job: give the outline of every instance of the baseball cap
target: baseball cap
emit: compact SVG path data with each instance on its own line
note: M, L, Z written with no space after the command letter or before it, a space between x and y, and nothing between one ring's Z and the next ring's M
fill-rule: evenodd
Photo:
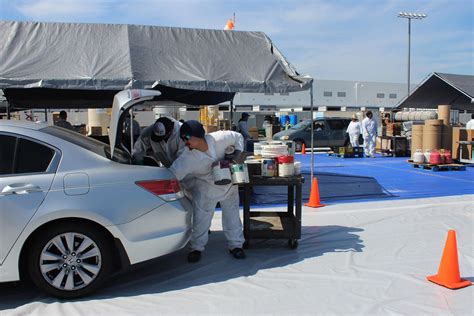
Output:
M204 138L205 132L203 125L199 122L195 120L190 120L185 122L181 125L180 132L180 137L183 139L189 139L192 137Z
M249 117L250 116L249 113L245 112L244 112L240 115L243 117Z
M165 125L161 122L157 122L159 121L155 122L153 128L153 132L156 136L161 137L165 136L166 134L166 130Z

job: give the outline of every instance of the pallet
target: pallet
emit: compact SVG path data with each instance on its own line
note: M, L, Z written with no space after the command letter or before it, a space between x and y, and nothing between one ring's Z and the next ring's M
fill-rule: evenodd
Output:
M431 170L435 172L440 171L453 171L451 170L458 171L464 171L466 170L466 166L461 164L441 164L443 165L426 164L414 163L411 159L407 161L412 164L414 168L430 169Z
M363 158L365 154L361 153L343 154L341 154L332 152L328 152L328 156L330 156L340 158Z

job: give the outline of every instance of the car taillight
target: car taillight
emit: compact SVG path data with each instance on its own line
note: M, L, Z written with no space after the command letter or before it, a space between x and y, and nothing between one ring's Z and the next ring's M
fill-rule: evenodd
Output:
M164 180L156 180L140 181L136 182L137 185L154 194L166 201L174 201L178 199L183 197L184 195L180 188L179 182L175 179L168 179Z

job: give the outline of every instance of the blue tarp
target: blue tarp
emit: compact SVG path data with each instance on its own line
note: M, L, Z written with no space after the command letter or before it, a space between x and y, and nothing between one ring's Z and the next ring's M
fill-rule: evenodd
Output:
M323 203L334 203L392 199L403 199L470 194L474 194L474 168L468 168L464 171L441 171L437 172L415 168L407 162L408 157L387 157L377 156L377 158L341 158L329 156L325 154L315 154L314 165L314 176L318 178L320 198ZM253 206L261 204L285 204L287 200L287 191L285 187L261 186L254 188L251 202ZM303 187L303 201L307 201L311 190L310 171L310 155L298 155L294 158L302 163L302 172L305 177L305 183Z

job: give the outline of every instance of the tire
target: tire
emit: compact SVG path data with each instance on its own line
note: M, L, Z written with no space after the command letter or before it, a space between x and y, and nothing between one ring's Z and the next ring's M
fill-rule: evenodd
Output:
M298 240L296 239L289 239L288 242L288 246L292 249L296 249L298 246Z
M69 222L51 226L40 232L29 249L27 265L29 275L36 286L50 295L60 299L73 299L87 295L98 289L111 273L113 266L113 258L112 245L105 234L94 226L86 224ZM72 243L72 251L70 248Z
M302 148L302 146L304 143L304 141L300 139L296 139L298 140L295 140L295 152L301 152Z

